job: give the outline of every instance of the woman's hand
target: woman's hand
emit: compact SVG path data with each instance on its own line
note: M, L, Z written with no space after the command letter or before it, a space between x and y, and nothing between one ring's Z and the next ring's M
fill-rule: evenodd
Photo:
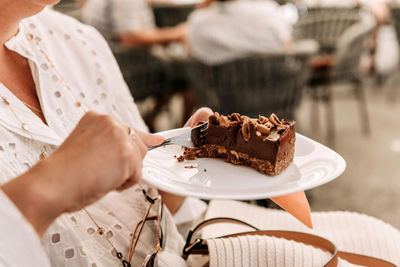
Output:
M99 199L111 190L118 189L122 190L138 182L141 177L142 162L147 150L146 145L157 145L163 141L162 137L144 133L137 131L133 138L129 134L129 128L111 116L99 114L91 111L84 116L70 135L54 154L39 163L25 174L3 186L3 190L18 207L39 233L43 233L51 222L62 213L81 209Z
M208 117L213 114L213 112L210 108L206 107L203 107L199 109L188 119L184 126L187 127L194 127L196 126L198 122L204 121L208 121Z
M129 128L113 117L92 112L88 112L78 124L75 129L49 160L53 165L58 166L59 173L68 173L69 179L64 181L70 184L78 194L74 200L76 207L72 206L68 210L78 210L92 202L92 198L98 199L109 191L117 188L121 190L126 188L138 182L141 177L142 161L147 151L146 145L151 144L158 144L162 142L162 137L158 137L136 131L134 138L129 136ZM86 197L89 191L93 195L89 198Z

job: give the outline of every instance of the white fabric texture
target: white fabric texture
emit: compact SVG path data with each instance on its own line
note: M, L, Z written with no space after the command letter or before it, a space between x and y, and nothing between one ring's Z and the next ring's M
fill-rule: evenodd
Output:
M315 229L309 229L287 213L283 211L258 207L241 202L229 201L212 201L210 204L206 214L206 219L217 217L230 217L240 219L249 223L263 230L288 230L305 232L321 236L331 241L337 246L339 250L380 258L391 262L400 266L400 231L378 219L366 215L350 212L316 212L312 213L312 218ZM285 255L293 254L298 255L307 252L306 246L298 244L296 246L286 241L276 239L272 241L268 238L267 246L268 254L275 254L285 252ZM234 224L221 223L206 227L203 231L203 238L210 238L224 235L252 230L251 228ZM276 256L275 260L266 266L312 266L311 262L317 263L323 261L326 255L317 251L312 251L312 257L303 257L302 261L293 265L282 265L277 263L287 259L282 256ZM221 259L215 260L218 254L221 250L221 246L217 249L210 251L213 255L210 260L214 259L214 263L227 260ZM341 260L339 266L352 266L347 262ZM219 264L213 265L210 266L225 266ZM256 254L254 249L250 251ZM245 266L255 266L250 264Z
M223 63L248 56L285 51L284 45L291 40L291 26L284 18L282 11L277 3L268 0L262 1L253 1L243 0L240 1L215 2L206 8L196 10L188 17L188 40L190 52L193 57L201 62L210 65L214 65Z
M136 31L144 29L151 29L155 27L155 19L152 11L146 0L87 0L81 10L81 19L86 23L96 27L106 38L112 38L117 36L122 33L133 33Z
M284 266L288 267L293 266L301 266L320 267L327 263L332 256L328 253L313 247L285 239L263 236L241 236L241 237L218 239L212 239L207 241L209 250L210 262L210 267L223 266Z
M62 14L46 9L38 15L25 19L20 23L18 34L6 43L6 47L28 59L36 86L39 99L48 125L44 123L0 82L0 95L6 97L21 120L27 124L35 140L49 153L55 150L69 134L86 111L93 110L115 116L124 123L143 131L148 131L123 79L117 64L106 42L96 30ZM62 215L52 224L42 239L42 243L52 266L118 266L120 263L113 250L103 237L95 234L96 227L83 211ZM114 245L123 255L127 255L131 232L137 222L141 219L148 204L145 200L143 194L135 187L120 193L112 192L88 208L97 222L106 229L106 234ZM33 142L28 134L22 130L17 118L4 103L0 103L0 185L18 176L34 165L39 159L40 150L37 142ZM159 259L163 266L185 266L185 262L180 257L183 241L169 212L165 208L164 217L166 226L164 230L166 243ZM133 266L140 265L146 254L154 249L155 241L155 222L146 223L133 259ZM16 244L8 243L9 250L15 249L15 254L25 247L27 256L41 248L32 248L31 236L24 242ZM1 236L2 240L12 240L13 234L21 228L26 233L26 223L15 220L15 229ZM0 250L0 257L9 260L6 250ZM152 195L158 194L156 190L144 184ZM6 213L13 214L12 210L2 206ZM1 215L0 224L6 222ZM30 264L22 264L18 266L33 266ZM80 101L80 107L75 104Z
M46 255L41 247L37 234L30 224L28 223L20 212L0 189L0 234L1 238L0 247L0 267L18 267L23 266L42 267L46 267L50 266Z
M180 208L174 215L174 221L176 224L180 224L187 223L194 220L194 219L198 218L204 213L207 208L207 204L203 201L199 201L198 199L187 197L183 203L182 204Z

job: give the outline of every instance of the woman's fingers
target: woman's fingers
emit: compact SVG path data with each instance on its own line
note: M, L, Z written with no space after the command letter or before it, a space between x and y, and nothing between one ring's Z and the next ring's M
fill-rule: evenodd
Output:
M195 127L199 121L207 121L209 116L213 114L213 112L210 108L206 107L201 107L203 108L198 109L189 119L185 124L185 127Z
M154 146L159 145L164 141L164 137L161 137L163 136L148 133L140 132L142 131L135 130L138 137L139 136L140 138L146 146Z
M147 148L144 142L140 136L136 133L134 137L130 137L134 143L137 147L138 150L140 151L141 159L143 159L147 152Z
M142 176L142 162L144 157L147 152L147 148L139 136L135 136L132 141L132 152L131 156L129 160L132 165L131 172L129 173L129 177L124 180L121 185L119 185L116 189L120 191L124 190L134 185L139 182Z

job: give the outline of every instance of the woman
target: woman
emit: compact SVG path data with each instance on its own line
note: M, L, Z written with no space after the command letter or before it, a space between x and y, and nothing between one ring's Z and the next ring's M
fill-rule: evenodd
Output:
M161 138L143 133L146 129L123 81L114 59L105 42L96 31L69 18L51 11L41 11L49 4L55 4L57 0L0 0L0 177L1 181L0 202L0 266L49 266L48 262L39 248L32 229L22 223L22 213L42 238L42 243L52 266L118 266L129 258L130 234L152 202L156 203L157 190L141 183L150 198L144 198L139 185L121 192L105 193L116 188L123 189L139 181L142 160L146 152L145 145L155 145L161 142ZM182 266L186 263L179 257L183 243L170 214L178 209L184 199L166 194L162 194L168 209L164 208L162 225L163 249L158 255L158 266ZM240 203L223 203L219 205L213 201L208 216L233 216L242 209L266 223L260 227L299 228L298 224L287 219L276 220L277 214L267 210L255 212L254 207L239 207ZM159 237L157 223L150 222L145 225L133 254L132 266L140 265L147 255L151 256ZM381 258L388 252L387 258L400 263L398 242L393 241L400 233L396 230L385 230L385 241L370 243L386 249L363 250ZM365 229L358 234L336 235L344 238L342 250L346 244L362 244L354 247L359 253L365 242L365 232L380 237L385 226L381 222L378 227ZM337 219L344 215L330 213L322 217L323 221L315 224L319 234L332 232L337 234ZM208 116L211 110L201 109L187 123L192 125ZM343 228L349 230L347 226L355 216L347 216ZM83 210L81 208L101 198L101 200ZM10 226L12 222L16 223L17 232ZM280 252L281 246L270 247ZM159 215L153 208L150 215ZM248 214L242 218L252 221ZM63 212L73 212L59 216ZM391 242L387 236L393 237Z
M3 191L15 204L40 235L44 233L42 242L52 266L117 266L122 263L116 256L116 250L127 259L131 231L143 215L148 203L138 187L105 195L109 191L115 188L123 189L140 181L142 160L146 150L144 145L154 145L161 142L161 138L141 133L147 130L129 93L114 58L105 41L95 30L59 13L44 9L47 5L56 4L59 0L0 0L0 7L0 114L0 177ZM183 240L177 231L170 213L166 208L163 215L165 244L158 258L160 265L185 265L179 256ZM132 264L138 266L153 248L156 228L155 223L146 223L134 253ZM172 195L162 194L166 204L172 213L178 209L184 199ZM203 108L189 120L187 125L192 125L206 117L211 111ZM65 203L42 212L37 207L44 203ZM157 195L157 190L142 183L149 195ZM27 203L32 197L21 195L20 191L32 193L36 203ZM103 196L101 200L84 210L80 209ZM80 211L63 215L55 219L59 214L76 210ZM132 131L130 127L135 128L136 134ZM90 192L89 187L97 188Z

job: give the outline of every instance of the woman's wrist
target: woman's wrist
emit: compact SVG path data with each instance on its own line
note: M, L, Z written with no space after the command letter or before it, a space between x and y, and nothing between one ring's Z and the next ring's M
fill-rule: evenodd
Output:
M53 221L67 209L67 201L63 200L63 196L59 186L55 186L54 181L51 176L51 168L49 168L49 162L46 160L39 163L29 171L19 177L4 185L1 188L8 197L16 206L28 221L34 228L41 237Z

